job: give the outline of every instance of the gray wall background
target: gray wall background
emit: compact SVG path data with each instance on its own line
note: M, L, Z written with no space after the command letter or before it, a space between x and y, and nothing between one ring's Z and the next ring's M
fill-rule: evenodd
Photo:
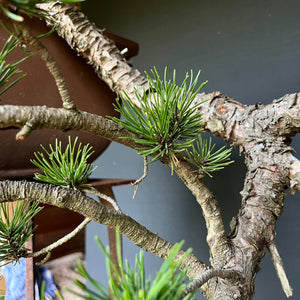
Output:
M219 90L245 104L267 103L286 94L300 91L299 59L300 47L300 2L288 0L284 1L275 0L261 1L257 0L173 1L108 1L88 0L83 5L83 9L99 27L137 42L140 46L139 55L132 60L133 65L141 71L148 71L155 65L161 72L167 65L169 70L176 69L178 80L182 79L187 71L202 69L201 79L209 81L205 91ZM133 187L123 186L113 189L123 211L164 238L174 243L185 239L185 248L192 247L195 254L202 260L208 263L208 248L205 240L206 232L201 210L191 194L176 176L171 176L169 169L158 162L150 165L148 178L140 185L136 198L132 201ZM300 228L300 199L299 193L293 197L287 196L285 210L277 225L277 246L284 260L287 274L294 291L293 299L300 299L300 242L299 238ZM245 169L242 156L235 149L233 156L235 163L223 171L214 174L214 178L206 181L219 200L227 230L231 219L238 211L240 204L239 192L242 188ZM98 167L94 176L100 178L139 178L143 171L143 161L134 151L123 146L113 143L95 163ZM261 265L262 269L256 279L256 291L255 300L270 299L285 299L268 252ZM94 236L97 235L107 244L106 227L91 223L87 229L87 265L90 273L106 283L106 273L104 260L94 241ZM154 276L162 261L151 254L146 254L146 271ZM140 250L124 237L124 256L133 264L135 255ZM300 151L300 138L295 138L293 144L296 150ZM221 140L216 139L217 145L224 145Z

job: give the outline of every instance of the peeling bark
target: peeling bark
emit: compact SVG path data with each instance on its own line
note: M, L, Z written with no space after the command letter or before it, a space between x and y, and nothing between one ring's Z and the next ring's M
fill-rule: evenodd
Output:
M144 76L142 76L138 70L134 69L127 64L125 59L120 52L113 41L104 36L100 30L86 18L86 16L80 11L76 5L70 4L62 4L57 2L55 3L48 3L40 4L40 7L48 12L47 22L49 26L57 25L56 30L59 35L66 40L70 47L83 57L94 67L95 71L98 75L112 90L118 94L124 89L131 98L135 101L135 87L143 88L147 89L147 82Z

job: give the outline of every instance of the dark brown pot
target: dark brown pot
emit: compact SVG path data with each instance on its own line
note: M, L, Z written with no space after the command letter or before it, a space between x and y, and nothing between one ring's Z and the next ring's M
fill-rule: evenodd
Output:
M55 59L64 76L72 97L75 101L78 109L104 116L117 116L112 104L116 96L107 86L104 82L96 76L91 66L87 65L85 61L71 50L64 40L54 33L42 40ZM36 170L30 161L35 151L41 151L40 144L47 146L54 143L56 137L65 144L69 135L73 137L78 136L80 141L84 144L88 143L93 146L95 152L90 160L96 159L106 148L109 145L109 141L93 135L72 131L64 132L56 130L45 130L33 131L28 138L23 141L16 141L15 137L18 129L6 129L0 131L0 139L1 143L0 154L0 178L13 178L27 176L31 176ZM19 105L45 105L49 107L63 107L54 80L43 62L38 55L34 56L20 65L20 68L28 75L2 96L0 105L10 104ZM133 55L137 54L138 48L136 43L120 38L116 36L110 35L111 38L116 38L117 42L122 49L126 47L129 48L129 54ZM34 34L48 33L49 29L42 22L36 19L29 19L31 29ZM7 33L0 25L0 38L1 48L8 37ZM25 56L20 51L17 57L13 57L14 53L9 56L12 61L16 61L20 55Z

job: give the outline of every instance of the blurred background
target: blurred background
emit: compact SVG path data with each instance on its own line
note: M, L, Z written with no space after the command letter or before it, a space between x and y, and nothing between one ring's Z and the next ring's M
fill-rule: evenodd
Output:
M300 91L299 59L300 49L300 1L258 0L232 0L156 1L110 1L88 0L83 3L83 10L98 27L139 43L140 48L138 56L131 60L132 65L142 72L147 71L156 66L162 75L164 67L168 67L170 73L176 68L178 81L182 80L187 72L202 70L201 81L209 80L205 90L209 92L218 90L244 104L267 103L286 94ZM133 188L127 185L114 188L115 195L123 211L154 232L173 243L185 240L185 248L192 247L196 256L208 264L208 248L206 242L206 230L201 210L192 195L176 175L171 176L169 169L157 161L150 165L148 178L140 184L136 197L133 201ZM299 299L300 295L300 242L299 238L300 228L300 197L298 192L294 197L287 196L285 209L277 225L277 245L284 262L287 274L295 294L291 299ZM221 207L227 232L229 229L229 221L237 214L241 199L240 195L246 170L242 155L235 149L232 157L236 162L224 170L213 174L213 179L207 178L206 183L215 194ZM93 176L99 178L139 178L143 172L143 159L134 151L116 143L112 143L101 157L95 163L98 167ZM286 299L268 253L261 263L262 270L257 274L254 300L271 299ZM104 283L106 279L105 261L93 238L97 234L105 245L107 242L106 227L93 223L88 226L86 247L88 271ZM145 258L147 274L154 276L163 261L148 253ZM139 249L124 237L124 256L133 265L135 256ZM300 138L295 138L292 145L300 152ZM224 145L223 141L216 138L215 142L220 146Z

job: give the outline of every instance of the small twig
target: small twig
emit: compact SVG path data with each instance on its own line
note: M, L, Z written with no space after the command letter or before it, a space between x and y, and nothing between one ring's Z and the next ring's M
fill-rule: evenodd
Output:
M91 220L92 219L86 218L73 230L73 231L66 235L62 238L48 246L44 248L39 251L28 254L28 257L38 257L38 256L46 254L46 257L40 262L42 263L43 261L43 263L49 259L51 251L70 240L72 238L80 232Z
M35 264L36 266L40 266L44 264L49 260L51 256L51 252L48 252L44 258L39 262L36 262Z
M133 199L135 198L136 192L137 192L139 183L140 183L147 177L148 173L148 166L147 157L144 157L144 166L143 175L141 177L131 184L131 185L135 187L134 190Z
M107 195L100 192L96 189L93 187L88 187L88 188L81 190L84 192L89 193L96 196L100 199L100 198L105 200L109 202L116 211L120 213L122 212L120 208L115 199L112 198L108 196Z
M179 299L184 299L184 297L195 290L199 288L209 280L214 277L219 277L224 279L227 278L237 279L241 277L240 276L236 271L232 270L212 269L210 269L206 271L201 275L197 277L188 285L183 293Z
M32 35L29 29L22 21L21 23L18 23L22 36L17 38L20 39L24 42L34 47L37 52L44 61L48 69L52 75L54 79L56 84L63 103L63 108L68 110L72 110L77 111L76 105L71 97L69 92L63 75L57 65L53 57L46 47L39 41L39 39Z
M282 288L287 297L291 297L293 294L293 290L289 283L286 273L284 269L283 262L281 258L275 243L273 240L268 246L268 249L271 255L274 266L282 286Z
M20 140L21 141L25 139L25 138L29 136L30 132L31 133L35 126L34 125L34 121L35 120L31 119L30 120L29 119L17 134L16 136L16 140Z

